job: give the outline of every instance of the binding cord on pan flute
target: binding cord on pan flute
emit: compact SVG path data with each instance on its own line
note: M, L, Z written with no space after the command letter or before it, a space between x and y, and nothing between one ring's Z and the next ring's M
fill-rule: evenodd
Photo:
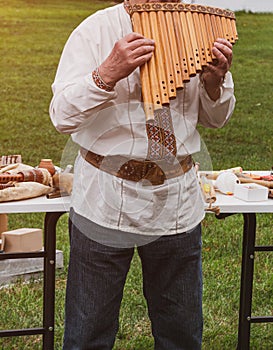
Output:
M151 59L140 68L140 75L142 87L142 94L146 118L148 120L154 119L154 110L162 108L162 105L168 105L171 99L176 98L176 89L182 89L189 80L215 59L212 50L213 44L217 38L224 38L233 44L238 40L238 36L236 28L236 21L234 12L228 10L195 4L171 3L156 3L130 4L130 1L126 1L126 7L130 15L134 31L154 40L156 44L154 54Z

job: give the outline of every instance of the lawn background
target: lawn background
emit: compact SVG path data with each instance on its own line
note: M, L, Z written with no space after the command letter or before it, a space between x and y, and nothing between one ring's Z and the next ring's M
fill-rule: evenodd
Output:
M62 155L69 138L56 132L49 119L48 108L51 97L51 88L62 49L70 33L83 19L96 10L114 4L110 2L79 0L0 0L0 83L0 155L11 154L22 154L24 163L36 166L42 158L52 158L55 165L60 165ZM272 153L273 137L272 116L273 102L273 76L272 72L273 60L273 14L255 14L241 12L236 13L239 40L234 48L233 73L237 103L233 117L225 128L218 130L198 129L211 157L214 169L222 169L241 165L245 170L270 169L273 164ZM242 232L243 219L240 215L228 218L224 221L218 221L212 215L208 215L203 223L204 314L204 350L228 350L236 348L239 296ZM145 301L142 296L141 271L138 257L135 255L125 288L120 320L120 328L114 350L140 349L149 350L153 347ZM1 310L0 329L40 326L42 303L41 281L31 281L28 285L18 281L14 286L0 290ZM264 253L261 255L257 254L253 307L253 314L273 315L273 291L272 254ZM57 232L57 247L64 251L65 266L64 271L57 271L55 349L60 350L63 331L63 310L65 283L69 249L67 227L67 214L59 222ZM273 348L273 325L252 325L251 349L268 350ZM40 336L16 338L0 338L0 349L8 350L41 349ZM44 214L14 215L9 216L10 229L22 227L42 227ZM272 241L272 214L258 216L257 240L260 245Z

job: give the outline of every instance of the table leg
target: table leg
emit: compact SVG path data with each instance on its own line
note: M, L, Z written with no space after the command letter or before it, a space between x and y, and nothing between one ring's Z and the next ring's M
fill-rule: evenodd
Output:
M44 329L43 340L43 350L54 350L54 323L55 319L54 315L55 309L55 278L56 256L56 229L57 223L60 217L65 212L49 212L45 214L44 227L44 247L45 251L44 264L44 287L43 310L43 325Z
M241 282L240 295L239 325L238 328L238 343L237 350L249 350L250 342L251 309L252 301L253 278L254 264L255 241L256 235L256 213L244 213L244 229L243 233L242 254Z

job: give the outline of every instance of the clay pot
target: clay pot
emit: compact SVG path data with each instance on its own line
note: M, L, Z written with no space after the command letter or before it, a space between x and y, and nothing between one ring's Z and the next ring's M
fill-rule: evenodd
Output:
M42 168L47 169L52 176L55 174L56 170L53 163L51 159L41 159L41 160L39 164L38 168Z
M219 191L225 194L233 194L234 192L235 184L241 183L240 182L238 178L235 174L230 171L222 171L224 172L220 172L215 182L215 184Z

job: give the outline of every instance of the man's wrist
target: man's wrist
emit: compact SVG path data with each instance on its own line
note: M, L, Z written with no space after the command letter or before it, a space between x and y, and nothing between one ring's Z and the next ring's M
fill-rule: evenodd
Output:
M205 74L201 74L200 77L201 82L207 93L211 99L215 101L219 98L220 98L221 92L221 86L222 86L224 82L225 76L221 77L218 78L220 79L215 79L215 77L212 79L206 79L206 78Z
M221 87L224 82L225 78L225 74L224 76L215 77L214 75L211 79L211 77L207 77L207 74L202 72L200 75L200 79L203 85L207 87L216 89Z

